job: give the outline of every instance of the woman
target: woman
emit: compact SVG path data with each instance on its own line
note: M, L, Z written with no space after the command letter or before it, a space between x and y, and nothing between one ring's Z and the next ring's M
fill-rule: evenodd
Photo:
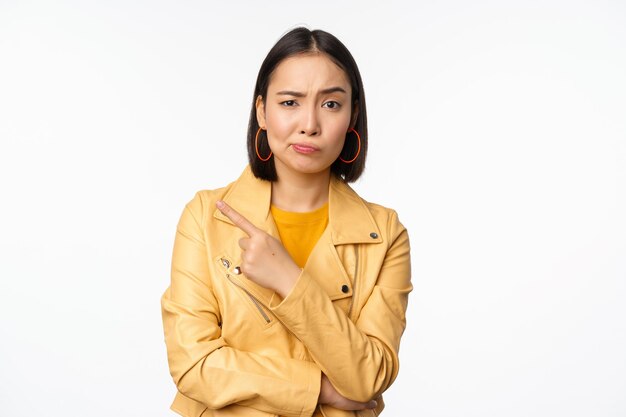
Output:
M260 69L255 89L248 133L249 164L238 179L224 188L199 191L184 208L177 227L172 260L171 283L161 299L165 335L170 371L178 391L171 408L182 416L333 416L378 415L384 406L381 395L397 377L399 342L405 327L405 315L410 285L409 236L393 210L362 200L347 184L362 175L367 151L366 105L360 74L351 54L340 41L326 31L297 28L284 35L269 52Z

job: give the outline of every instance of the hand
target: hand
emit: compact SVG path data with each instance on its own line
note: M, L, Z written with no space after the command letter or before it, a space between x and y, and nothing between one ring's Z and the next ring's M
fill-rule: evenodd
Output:
M264 287L273 290L284 299L289 293L300 275L301 270L292 259L280 241L255 226L243 216L223 201L216 201L216 207L238 227L246 233L248 237L239 239L239 245L242 249L242 262L240 268L247 278Z
M330 381L324 373L322 374L320 394L318 398L318 404L326 404L338 409L346 410L350 411L355 410L372 409L376 407L378 403L374 400L370 400L368 403L354 401L347 398L338 393Z

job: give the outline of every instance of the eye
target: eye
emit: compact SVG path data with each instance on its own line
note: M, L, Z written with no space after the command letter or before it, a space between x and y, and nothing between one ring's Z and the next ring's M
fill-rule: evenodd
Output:
M292 107L295 103L295 101L293 100L288 100L280 103L282 105L288 107Z
M334 109L338 109L342 105L335 101L329 101L325 103L324 104L324 105L329 104L331 104L331 106L326 108Z

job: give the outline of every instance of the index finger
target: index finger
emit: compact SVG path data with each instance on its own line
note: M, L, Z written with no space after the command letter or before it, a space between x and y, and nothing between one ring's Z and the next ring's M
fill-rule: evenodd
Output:
M216 207L238 227L251 237L255 234L260 230L249 221L243 216L234 209L224 202L220 200L216 202Z

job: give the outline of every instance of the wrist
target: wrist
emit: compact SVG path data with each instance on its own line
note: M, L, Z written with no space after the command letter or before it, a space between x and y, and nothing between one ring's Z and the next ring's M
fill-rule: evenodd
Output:
M303 269L299 267L294 263L285 271L284 278L280 280L281 285L274 289L283 299L289 294L297 281Z

